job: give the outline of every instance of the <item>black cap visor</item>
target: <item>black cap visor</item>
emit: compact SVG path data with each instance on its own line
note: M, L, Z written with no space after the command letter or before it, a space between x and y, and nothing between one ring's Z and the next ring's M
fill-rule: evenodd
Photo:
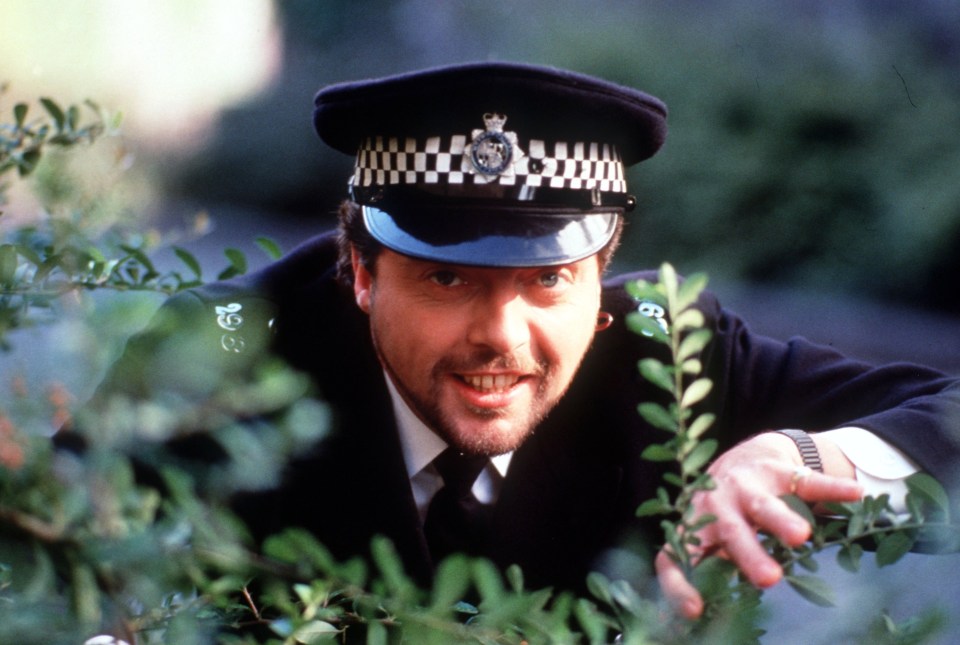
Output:
M454 264L496 267L523 267L552 266L579 261L600 251L613 238L621 208L600 212L571 209L567 212L541 212L518 213L516 205L508 209L489 204L468 207L459 202L454 209L444 209L434 204L417 206L412 204L400 206L363 205L362 210L366 227L373 237L393 251L416 258Z

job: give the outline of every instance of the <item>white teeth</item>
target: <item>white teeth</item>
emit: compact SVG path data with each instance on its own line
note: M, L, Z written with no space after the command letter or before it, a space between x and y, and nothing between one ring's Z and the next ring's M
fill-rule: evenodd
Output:
M496 375L467 375L463 377L466 383L478 390L485 392L502 392L515 384L519 381L519 377L515 375L498 374Z

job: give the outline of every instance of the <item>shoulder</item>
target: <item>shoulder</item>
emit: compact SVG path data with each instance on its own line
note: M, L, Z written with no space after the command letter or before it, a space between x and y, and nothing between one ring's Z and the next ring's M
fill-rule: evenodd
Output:
M306 293L315 293L323 290L336 282L336 236L332 232L319 235L304 242L282 258L258 271L229 280L210 283L178 294L169 299L161 310L162 317L174 317L177 323L196 330L203 329L221 336L226 344L233 346L233 339L239 338L245 333L261 336L271 331L280 312L298 301L307 299Z
M658 272L654 270L645 270L616 275L603 279L602 308L620 319L633 312L666 322L667 312L662 302L634 297L628 289L628 284L639 281L644 281L655 284L659 278ZM711 326L724 315L716 295L709 291L703 291L695 305L704 314L706 326ZM679 280L684 281L682 275Z
M335 281L335 238L331 233L310 239L279 260L256 272L228 280L215 282L180 292L167 299L144 330L130 340L127 353L134 351L141 357L176 351L178 363L216 360L234 362L247 355L262 353L270 348L276 334L278 318L291 315L289 311L296 303L317 301L316 295Z

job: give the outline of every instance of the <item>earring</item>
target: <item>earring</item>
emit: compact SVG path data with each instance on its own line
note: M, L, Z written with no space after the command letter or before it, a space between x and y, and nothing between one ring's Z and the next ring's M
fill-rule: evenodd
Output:
M597 324L595 330L598 332L605 330L611 326L614 320L614 316L610 313L601 311L598 315Z

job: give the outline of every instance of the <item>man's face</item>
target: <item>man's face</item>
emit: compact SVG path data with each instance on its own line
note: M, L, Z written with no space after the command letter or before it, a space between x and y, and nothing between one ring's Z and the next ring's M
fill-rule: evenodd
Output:
M559 400L568 387L592 339L596 327L600 298L599 265L595 256L568 265L534 268L483 268L423 261L385 250L378 257L374 276L354 259L355 293L358 305L369 314L373 339L382 364L411 409L448 443L468 453L499 454L517 448Z

